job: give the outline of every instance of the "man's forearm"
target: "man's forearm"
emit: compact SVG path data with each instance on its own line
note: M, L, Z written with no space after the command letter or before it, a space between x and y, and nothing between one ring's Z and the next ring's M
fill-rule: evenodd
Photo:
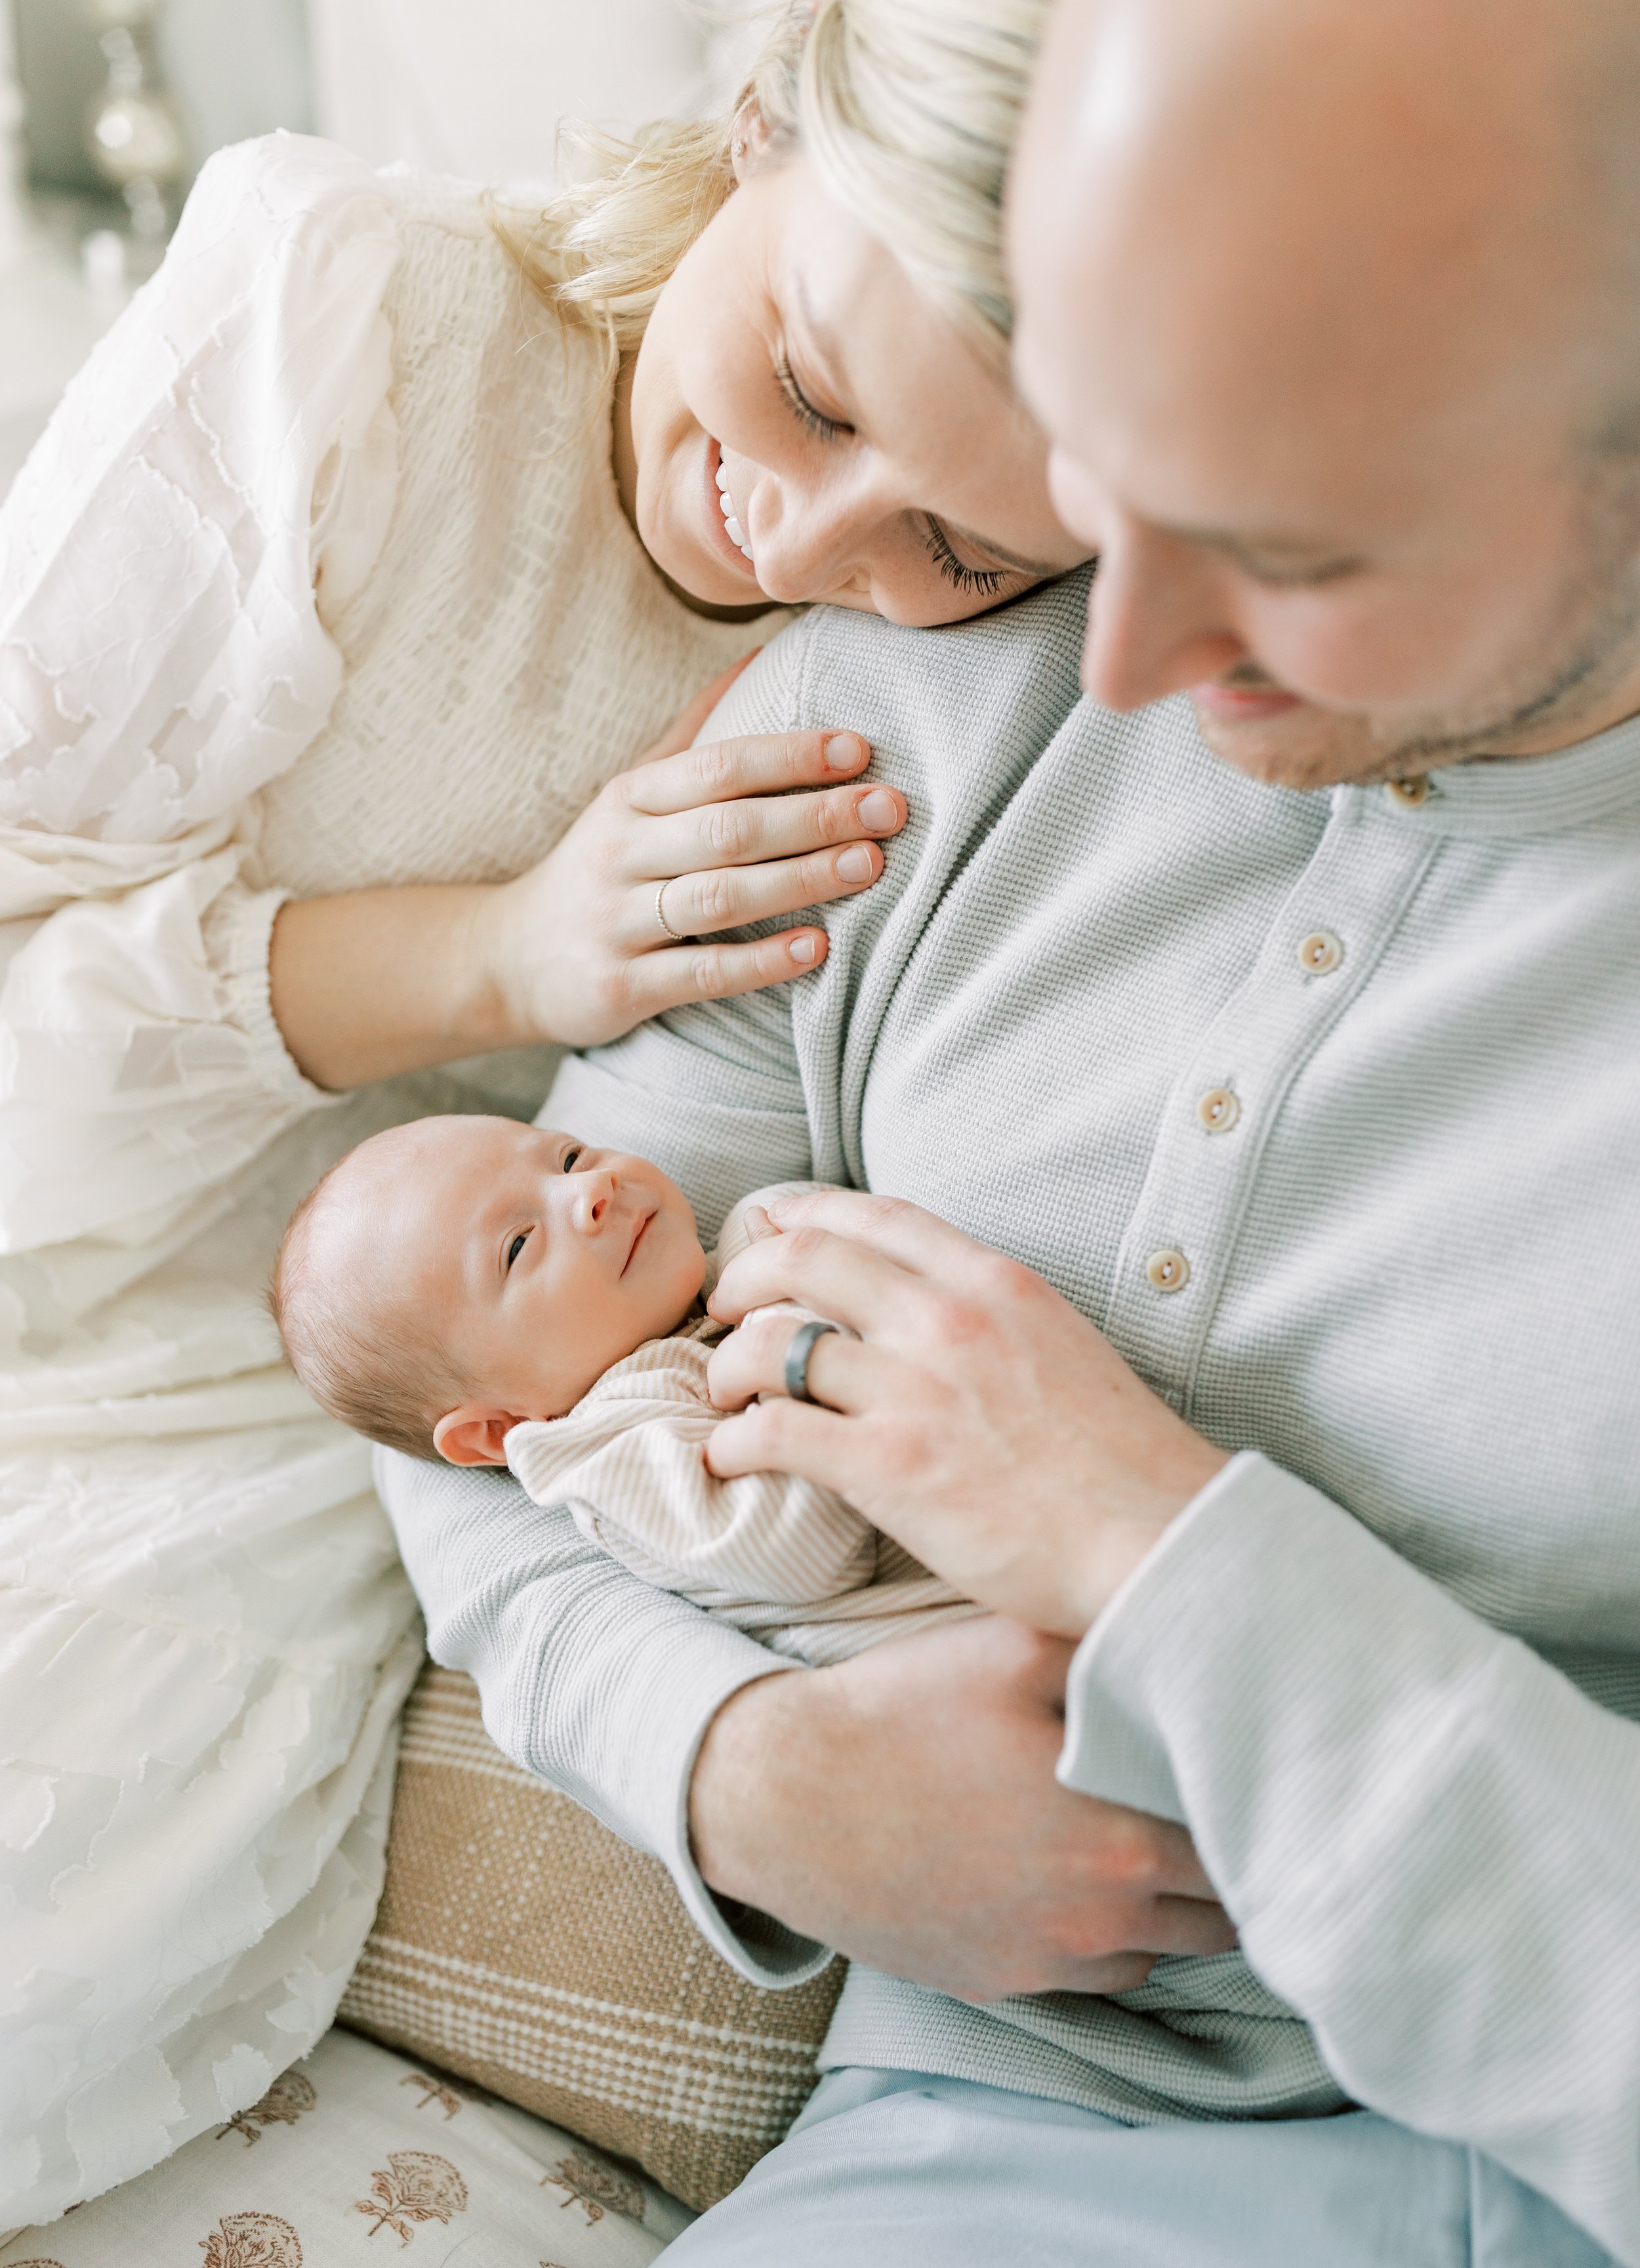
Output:
M1258 1457L1242 1457L1204 1491L1084 1642L1072 1673L1063 1779L1074 1787L1187 1819L1256 1970L1314 2026L1331 2068L1358 2099L1423 2131L1473 2143L1548 2195L1627 2262L1640 2254L1640 1729L1594 1706L1541 1659L1470 1613L1321 1495Z
M824 1951L775 1929L749 1947L733 1934L701 1881L689 1848L686 1805L698 1743L724 1700L749 1681L794 1673L765 1649L674 1596L643 1583L580 1535L566 1508L535 1506L509 1476L441 1469L385 1451L377 1454L377 1482L427 1619L434 1658L474 1677L490 1736L515 1761L592 1811L625 1839L663 1858L703 1935L754 1983L793 1984L824 1964Z

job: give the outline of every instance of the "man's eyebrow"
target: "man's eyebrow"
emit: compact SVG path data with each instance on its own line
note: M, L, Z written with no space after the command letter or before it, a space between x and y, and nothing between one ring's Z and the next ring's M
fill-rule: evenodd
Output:
M1361 556L1344 544L1282 531L1238 530L1212 526L1160 521L1154 523L1162 534L1195 547L1241 558L1261 557L1290 560L1295 563L1319 563L1354 566Z

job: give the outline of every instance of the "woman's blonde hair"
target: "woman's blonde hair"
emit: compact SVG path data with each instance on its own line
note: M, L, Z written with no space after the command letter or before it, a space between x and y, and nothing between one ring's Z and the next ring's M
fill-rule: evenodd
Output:
M729 118L716 122L659 122L627 144L583 129L570 136L582 174L535 216L505 215L499 226L531 284L565 319L600 335L613 357L638 342L662 286L735 186L731 147L736 120L755 113L775 158L802 149L833 195L894 254L914 282L1002 357L1012 327L1003 249L1001 208L1004 183L1049 0L787 0Z

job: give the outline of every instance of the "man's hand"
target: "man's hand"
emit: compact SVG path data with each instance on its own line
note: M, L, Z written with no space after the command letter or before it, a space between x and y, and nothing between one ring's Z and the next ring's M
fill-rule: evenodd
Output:
M1236 1940L1182 1828L1067 1792L1054 1781L1070 1647L997 1616L881 1645L832 1669L764 1677L732 1696L711 1725L694 1772L689 1823L696 1863L711 1887L875 1967L977 2002L1042 1990L1122 1992L1143 1983L1157 1954L1220 1954Z
M822 1409L778 1398L745 1408L760 1391L780 1397L791 1316L757 1316L715 1351L710 1373L718 1406L744 1411L717 1428L707 1452L711 1469L726 1477L757 1470L790 1470L831 1488L970 1597L1044 1631L1078 1638L1179 1513L1227 1461L1143 1384L1091 1323L1041 1278L912 1204L835 1191L781 1200L769 1210L776 1229L729 1264L710 1304L718 1319L737 1323L752 1310L784 1300L845 1325L857 1336L823 1335L814 1346L807 1380Z

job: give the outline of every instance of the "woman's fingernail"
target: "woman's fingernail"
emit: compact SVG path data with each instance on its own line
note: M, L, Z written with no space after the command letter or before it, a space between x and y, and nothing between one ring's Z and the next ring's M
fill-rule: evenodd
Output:
M805 966L813 963L817 955L818 941L812 933L800 933L792 939L788 948L790 956L794 961Z
M875 864L869 850L863 845L854 845L842 851L836 860L836 872L841 879L851 882L869 880L875 872Z
M895 799L886 792L879 788L873 790L862 799L857 809L858 818L864 826L875 831L886 831L898 825L901 815Z
M865 744L857 734L838 734L828 738L823 742L822 754L827 767L836 772L856 770L869 753Z

